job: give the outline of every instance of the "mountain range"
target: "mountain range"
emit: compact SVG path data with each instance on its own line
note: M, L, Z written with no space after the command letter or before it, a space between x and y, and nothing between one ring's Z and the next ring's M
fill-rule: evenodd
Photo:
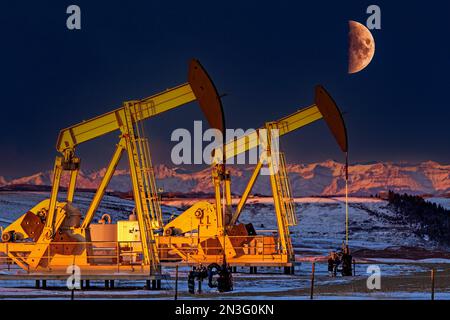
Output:
M354 164L349 167L349 180L348 189L350 195L366 196L373 195L390 190L412 194L443 195L450 195L450 166L431 161L416 164L385 162L362 164ZM343 195L345 191L344 164L332 160L328 160L323 162L307 164L288 164L287 167L294 196L320 196ZM154 168L158 186L166 192L195 193L203 192L208 193L213 192L211 173L211 169L192 170L182 167L171 167L164 165L159 165ZM51 170L8 180L0 175L0 187L19 185L51 186L52 174ZM236 194L242 193L252 173L252 168L247 166L229 166L232 178L232 192ZM90 173L80 172L77 182L77 187L85 189L96 189L106 169L104 168ZM109 186L109 191L128 192L131 188L130 180L127 169L117 170ZM253 189L253 194L270 195L270 182L268 176L260 176ZM62 175L62 186L67 185L69 175Z

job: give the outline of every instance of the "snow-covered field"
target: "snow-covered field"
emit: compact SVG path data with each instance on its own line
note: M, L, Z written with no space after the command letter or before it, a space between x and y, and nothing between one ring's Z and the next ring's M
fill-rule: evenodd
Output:
M327 274L327 266L322 263L316 264L316 284L319 299L427 299L429 271L433 266L444 279L450 278L450 260L443 258L409 260L402 258L401 253L393 259L371 257L356 266L356 277L348 278L329 278ZM443 248L413 234L408 226L392 222L395 215L387 206L386 201L370 198L349 198L349 215L350 247L355 253L359 250L381 250L391 247L413 247L449 252L448 248ZM329 251L338 249L345 238L345 203L343 198L297 198L296 202L299 224L291 228L293 243L299 257L327 255ZM247 269L239 269L235 275L235 291L225 294L219 294L204 283L202 295L197 295L198 298L245 299L303 299L309 297L311 263L303 262L296 265L296 275L283 275L282 270L263 268L259 268L257 275L249 275ZM170 299L174 293L174 269L168 267L164 271L172 276L161 283L165 290L155 291L142 290L144 283L140 282L121 281L115 285L121 289L113 291L104 291L102 282L90 284L97 288L76 292L76 298L131 298L135 299L150 298ZM71 297L63 282L47 282L48 290L33 289L34 282L27 281L17 282L0 281L0 298L56 298L65 299ZM0 192L0 226L6 226L40 201L48 197L48 193L32 192ZM246 223L251 222L257 230L269 232L276 228L276 219L270 198L251 198L239 221ZM133 202L106 195L95 218L99 218L104 213L110 213L114 220L126 219L133 206ZM363 288L356 290L355 283L363 284L368 277L366 263L378 264L386 283L391 283L386 291L369 292ZM182 208L195 201L185 199L166 201L163 208L165 218L182 213ZM180 273L179 290L180 298L192 298L187 292L187 269L182 269ZM86 210L93 195L88 193L82 193L75 197L74 204L80 208L82 212ZM450 281L442 281L442 288L438 286L437 299L449 299ZM449 199L432 198L432 201L449 207Z
M360 248L382 249L389 246L411 246L432 247L436 245L414 235L407 226L389 222L388 220L396 215L387 208L387 201L371 198L349 198L349 230L351 247L355 249ZM296 198L296 209L299 222L297 226L291 228L293 243L295 247L325 253L332 249L338 249L345 238L345 198ZM38 192L0 192L0 226L6 226L39 202L48 197L48 193ZM240 222L247 223L251 222L257 230L266 231L276 229L276 219L271 198L251 198L241 215ZM127 218L135 205L132 201L110 196L105 196L95 217L99 220L102 214L109 213L115 221ZM173 214L177 215L183 212L181 208L191 205L196 199L189 200L184 199L167 201L163 207L164 219ZM74 199L74 204L84 213L87 209L92 197L92 193L81 193ZM64 193L61 193L61 199L64 199ZM435 197L433 201L440 201Z
M386 207L387 203L383 200L350 198L349 203L349 234L350 244L353 249L363 248L380 249L390 246L413 246L417 245L424 246L430 245L425 241L413 235L407 226L395 224L385 221L395 214ZM307 198L297 200L297 214L299 222L297 226L292 228L292 238L295 247L327 254L330 250L339 248L345 238L345 204L344 199L338 198L334 199L330 198L324 199ZM258 204L253 204L242 215L241 222L252 222L257 228L263 225L267 228L276 228L272 205Z

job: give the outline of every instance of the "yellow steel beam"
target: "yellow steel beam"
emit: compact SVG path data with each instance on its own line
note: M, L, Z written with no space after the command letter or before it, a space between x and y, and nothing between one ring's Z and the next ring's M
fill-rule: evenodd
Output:
M53 172L53 181L51 195L45 223L44 230L45 235L48 239L52 238L55 232L55 227L54 222L56 213L57 197L59 189L62 171L63 171L62 164L62 157L56 157Z
M252 189L256 181L262 166L262 162L258 160L258 163L254 170L252 175L240 200L230 222L230 225L234 225L237 221L245 204Z
M222 170L217 168L218 167L214 167L213 172L213 180L215 196L215 203L217 218L217 227L218 229L223 231L224 225L224 221L222 203L222 197L221 182L220 177Z
M76 186L76 183L79 171L79 162L80 162L79 158L75 158L78 163L75 170L72 171L71 170L69 183L67 191L67 202L73 202L74 195Z
M100 184L97 189L96 193L89 207L82 224L80 229L86 229L90 224L98 208L103 197L107 187L114 173L122 155L126 147L125 143L124 138L122 138L117 145L116 149L110 162Z
M225 225L229 225L232 218L232 203L231 186L230 173L227 171L225 174L224 184L225 198L225 208L224 217L225 215L224 223Z
M56 147L58 151L62 153L67 149L72 149L79 144L117 130L119 129L125 119L123 107L67 128L60 131L58 138ZM189 83L187 83L146 98L139 101L140 109L133 117L134 121L138 121L146 119L195 100L196 98Z

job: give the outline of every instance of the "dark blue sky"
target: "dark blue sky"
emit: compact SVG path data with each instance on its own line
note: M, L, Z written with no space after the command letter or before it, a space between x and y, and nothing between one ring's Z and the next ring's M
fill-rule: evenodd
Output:
M319 82L325 86L344 111L349 133L351 163L384 160L417 162L429 159L450 164L449 94L450 56L449 26L450 4L442 1L417 2L413 1L300 1L225 1L221 3L209 1L159 1L41 1L2 4L0 27L2 46L0 54L0 109L0 175L11 177L51 169L55 152L55 146L58 130L120 106L122 101L144 97L187 81L187 61L193 57L199 58L214 80L220 92L229 94L223 100L228 127L258 127L268 120L274 120L312 103L314 86ZM377 3L382 9L382 29L373 31L376 44L375 58L366 70L354 75L347 75L347 20L355 20L363 23L367 20L366 7ZM331 158L342 159L338 149L323 123L317 123L282 140L282 145L290 162L312 162ZM154 162L168 162L171 148L170 135L173 129L180 127L191 129L194 121L203 118L196 105L192 104L147 121L147 130L150 134ZM97 168L106 164L112 152L117 133L79 147L85 169ZM82 31L69 31L66 27L66 6L77 3L82 9Z

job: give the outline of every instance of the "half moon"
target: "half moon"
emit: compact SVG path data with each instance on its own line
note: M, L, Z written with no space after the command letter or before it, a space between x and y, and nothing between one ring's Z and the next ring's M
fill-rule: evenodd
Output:
M375 42L373 37L370 31L362 24L355 21L349 21L349 29L348 40L349 44L348 51L348 73L351 74L356 73L362 70L367 67L372 60L375 53Z

